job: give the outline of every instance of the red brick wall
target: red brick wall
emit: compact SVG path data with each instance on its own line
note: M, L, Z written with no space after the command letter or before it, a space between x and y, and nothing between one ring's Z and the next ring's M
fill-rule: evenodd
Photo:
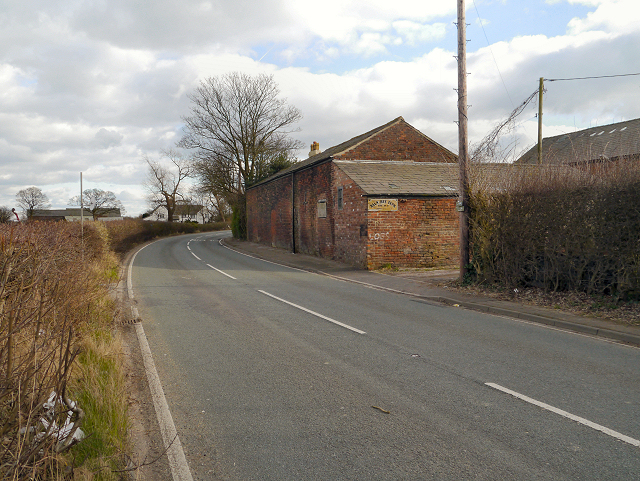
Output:
M429 197L418 199L400 199L397 212L368 212L368 239L367 268L373 269L386 265L410 267L435 267L454 266L459 260L459 230L458 213L455 209L456 198L443 198Z
M334 249L334 225L332 221L334 200L331 185L331 178L332 162L324 163L295 173L295 190L296 252L332 258ZM327 218L318 218L318 200L326 200Z
M456 157L451 153L428 138L405 122L401 121L378 134L343 154L335 156L336 159L349 160L409 160L423 162L457 162Z
M333 164L333 172L334 213L335 231L335 242L334 259L362 268L367 268L366 260L367 239L367 200L362 190L345 174ZM343 187L343 209L338 209L337 192L339 187Z
M291 177L287 176L247 191L247 232L248 240L290 250L292 249L292 226L291 201L292 197L291 188Z

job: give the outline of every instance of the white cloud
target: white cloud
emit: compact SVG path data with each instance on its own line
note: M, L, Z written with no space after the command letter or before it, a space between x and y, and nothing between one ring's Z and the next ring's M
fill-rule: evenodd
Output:
M600 29L618 35L630 32L637 30L640 19L640 11L636 0L594 0L581 2L575 1L575 3L583 3L589 5L597 5L596 10L588 13L586 18L576 18L572 19L568 26L570 33L576 34L593 30Z
M152 3L111 0L65 2L28 0L10 3L0 18L0 205L11 205L17 189L36 184L65 202L75 191L79 171L84 171L87 185L122 193L129 214L137 214L146 208L140 183L146 173L140 157L174 145L181 135L181 117L188 114L189 102L186 96L203 78L234 71L274 74L284 96L304 114L297 137L306 144L319 140L322 150L391 120L399 115L451 150L457 151L456 64L451 47L444 47L455 12L455 2L397 0L364 2L329 0L320 6L309 0L269 0L239 4L222 0L186 0L180 3L164 0ZM626 72L639 62L640 31L631 1L572 0L564 3L590 6L591 13L571 21L570 30L551 37L540 35L504 38L490 46L514 103L518 103L537 88L538 77L555 78ZM575 117L578 128L596 118L640 117L637 77L606 83L548 83L545 99L545 123L564 127ZM468 55L471 141L478 140L512 109L488 47ZM525 121L517 134L524 144L532 129ZM276 66L275 61L291 62L289 67ZM416 46L426 53L416 56Z

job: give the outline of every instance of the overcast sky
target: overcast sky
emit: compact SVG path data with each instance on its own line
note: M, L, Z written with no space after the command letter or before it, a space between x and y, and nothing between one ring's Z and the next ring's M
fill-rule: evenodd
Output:
M174 146L182 135L182 116L189 114L188 94L202 79L234 71L272 74L286 99L304 114L297 137L307 145L317 140L323 150L400 116L436 141L457 153L456 64L456 0L323 0L180 0L133 1L129 0L0 0L0 205L14 207L16 191L33 185L41 188L56 209L66 207L69 198L79 193L79 173L83 171L84 187L114 191L131 216L147 210L142 183L146 173L141 157L158 158L161 149ZM636 0L466 0L468 49L469 129L472 143L479 140L537 88L539 76L550 79L640 73L640 7ZM640 75L608 79L547 82L544 103L544 136L640 117ZM519 118L515 138L522 149L535 142L537 105L532 105ZM298 154L305 159L308 148Z

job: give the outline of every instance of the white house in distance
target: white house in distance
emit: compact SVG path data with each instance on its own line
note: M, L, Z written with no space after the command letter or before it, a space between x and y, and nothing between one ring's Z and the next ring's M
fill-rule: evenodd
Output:
M44 209L34 210L31 220L38 221L58 221L62 220L69 221L81 221L82 217L84 217L84 221L94 221L91 211L85 208L82 214L80 208L67 208L65 209ZM100 215L97 220L104 221L122 220L123 218L119 208L109 209Z
M178 204L174 212L173 221L176 222L196 222L200 224L208 223L210 215L203 205L189 204ZM143 220L148 221L168 221L167 209L163 206L158 206L145 217L143 217Z

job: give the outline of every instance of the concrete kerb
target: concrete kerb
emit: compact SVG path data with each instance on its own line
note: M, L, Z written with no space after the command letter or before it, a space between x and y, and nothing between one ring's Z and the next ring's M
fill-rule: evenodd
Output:
M463 300L440 296L427 296L351 279L347 277L339 276L314 268L280 260L276 262L252 251L250 255L260 259L293 268L307 271L313 273L330 277L384 291L398 293L431 302L452 306L456 305L471 310L513 318L575 332L633 345L640 346L640 335L622 332L544 316L523 311L495 307ZM241 247L235 245L232 247L221 238L221 243L231 250L243 251Z

